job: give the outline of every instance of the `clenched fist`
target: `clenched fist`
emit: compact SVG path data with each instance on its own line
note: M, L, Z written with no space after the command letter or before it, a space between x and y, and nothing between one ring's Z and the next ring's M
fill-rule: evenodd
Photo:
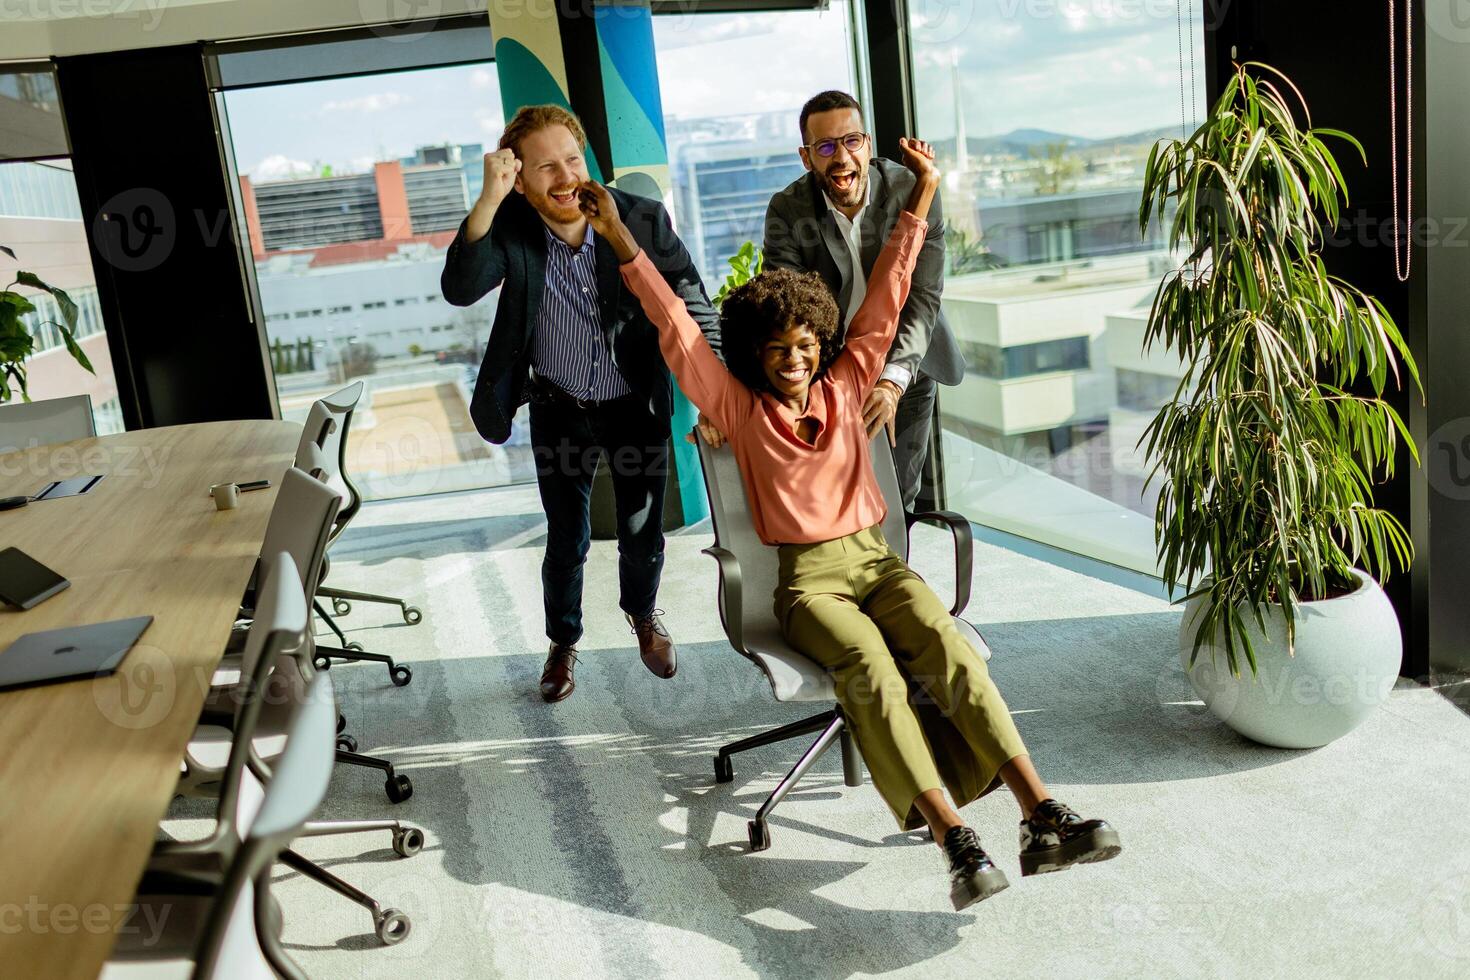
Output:
M505 148L484 155L484 182L481 196L487 198L489 203L497 204L505 198L513 188L515 179L521 168L521 161L517 159L511 149Z

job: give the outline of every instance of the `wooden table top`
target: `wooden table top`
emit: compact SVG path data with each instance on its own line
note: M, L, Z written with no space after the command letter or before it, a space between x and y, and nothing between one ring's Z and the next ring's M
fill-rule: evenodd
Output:
M0 651L24 633L147 614L156 617L113 676L0 692L0 960L6 974L18 977L96 977L125 916L173 793L184 748L191 735L261 545L277 490L302 431L297 423L253 419L141 430L0 455L0 496L33 494L53 479L106 473L89 493L0 512L0 547L16 546L72 581L71 587L26 612L0 608ZM236 510L217 512L207 490L212 484L270 478L270 489L242 494Z

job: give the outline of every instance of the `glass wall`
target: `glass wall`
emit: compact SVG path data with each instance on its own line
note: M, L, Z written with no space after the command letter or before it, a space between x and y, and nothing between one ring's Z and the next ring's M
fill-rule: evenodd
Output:
M654 17L655 42L677 226L713 297L729 270L727 260L748 240L760 245L765 212L771 196L804 173L799 154L798 110L808 98L825 89L841 89L856 95L850 0L834 0L823 10L718 14L667 14Z
M482 184L485 148L493 148L504 126L496 68L488 63L226 91L224 98L282 416L301 421L315 399L357 379L367 386L347 444L349 470L368 499L500 485L534 480L523 410L508 444L499 447L482 441L469 419L468 404L496 307L497 293L464 310L451 306L440 296L439 282L447 248Z
M1137 222L1144 163L1154 141L1193 130L1204 107L1203 33L1198 6L1074 2L1035 4L983 0L961 6L932 0L909 0L918 134L936 143L943 169L948 266L943 305L969 366L960 386L940 388L948 505L981 523L1137 570L1154 572L1153 513L1158 487L1145 488L1147 465L1135 445L1157 406L1171 396L1182 371L1176 359L1140 349L1148 309L1162 275L1175 264L1158 227L1141 236Z
M91 399L95 428L101 435L124 431L124 425L73 173L67 160L0 162L0 243L14 252L14 259L0 252L0 285L23 293L36 310L22 316L35 342L26 365L29 397L37 400L85 394ZM94 370L89 372L67 352L62 333L55 324L63 322L59 308L51 294L14 285L17 271L29 271L50 285L64 290L79 308L74 336Z

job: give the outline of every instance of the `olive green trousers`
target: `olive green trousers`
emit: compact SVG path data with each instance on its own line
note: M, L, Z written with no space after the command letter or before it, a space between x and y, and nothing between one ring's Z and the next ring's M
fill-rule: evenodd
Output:
M897 556L875 526L838 539L815 544L779 546L780 574L774 595L775 611L788 643L826 668L834 680L839 701L876 788L905 830L926 824L913 802L921 793L944 787L959 808L999 786L998 770L1010 759L1028 753L984 660L958 630L947 608L928 585Z

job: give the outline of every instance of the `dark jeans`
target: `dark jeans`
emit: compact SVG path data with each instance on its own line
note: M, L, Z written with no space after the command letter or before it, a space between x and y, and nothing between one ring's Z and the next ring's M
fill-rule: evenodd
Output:
M895 416L895 439L897 444L893 451L898 480L906 510L912 510L920 493L924 465L928 454L933 412L938 385L931 377L917 371L898 403ZM926 498L933 498L932 487Z
M582 636L583 565L590 549L590 492L599 459L606 453L614 490L619 558L620 608L635 617L653 612L663 562L664 546L662 519L669 460L668 438L648 413L646 400L629 397L584 409L565 402L533 401L530 407L530 431L541 499L548 523L547 545L541 569L547 637L554 643L571 645Z

